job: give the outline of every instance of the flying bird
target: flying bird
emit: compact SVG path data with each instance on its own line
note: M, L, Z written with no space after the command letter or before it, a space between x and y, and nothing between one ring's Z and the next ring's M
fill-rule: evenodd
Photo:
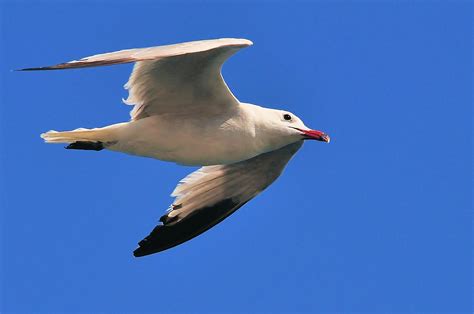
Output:
M65 132L50 131L40 135L48 143L67 143L66 149L94 150L99 151L105 149L187 165L201 166L201 168L182 179L172 193L174 201L152 232L140 242L133 254L138 257L156 253L178 245L195 237L212 227L230 215L266 188L277 179L290 159L301 147L304 140L331 141L325 132L310 129L294 114L285 110L271 109L239 101L228 88L221 74L222 65L228 58L241 49L252 45L251 41L244 39L225 38L220 39L196 41L141 49L131 49L101 54L51 66L21 69L25 71L72 69L130 63L136 63L125 87L130 93L124 104L133 105L130 121L92 129L81 128Z

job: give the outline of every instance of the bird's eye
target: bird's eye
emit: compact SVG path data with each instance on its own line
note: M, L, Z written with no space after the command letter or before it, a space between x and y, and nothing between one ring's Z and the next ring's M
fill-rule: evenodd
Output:
M284 114L283 117L285 120L290 121L292 119L291 115L287 114Z

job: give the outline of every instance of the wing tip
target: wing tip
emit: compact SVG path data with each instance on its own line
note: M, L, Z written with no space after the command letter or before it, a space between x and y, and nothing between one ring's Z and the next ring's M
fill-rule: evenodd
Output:
M33 71L54 70L58 70L73 69L91 67L104 66L120 64L127 63L136 61L132 58L120 58L109 60L89 60L89 56L85 58L81 59L50 66L38 67L25 68L16 70L17 71Z
M133 251L133 256L136 257L142 257L150 254L152 253L147 253L141 248L143 247L139 247Z
M150 234L138 243L138 246L132 254L136 257L140 257L157 253L167 250L190 240L201 234L214 226L226 218L248 201L239 202L230 198L226 198L210 206L204 206L195 210L193 215L190 215L176 223L168 223L174 220L172 217L169 221L166 216L160 217L161 224L157 225Z
M73 62L69 62L67 63L63 63L51 66L35 67L26 68L18 69L13 70L15 71L34 71L53 70L58 70L65 69L68 65L72 63Z
M48 70L48 67L33 67L31 68L27 68L15 69L12 71L16 72L31 71Z

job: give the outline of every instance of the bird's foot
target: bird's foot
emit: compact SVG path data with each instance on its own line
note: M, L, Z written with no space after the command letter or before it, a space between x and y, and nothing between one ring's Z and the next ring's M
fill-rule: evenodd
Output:
M92 150L99 151L105 148L102 142L98 141L99 142L79 141L75 141L77 142L74 142L65 147L67 149L89 150Z

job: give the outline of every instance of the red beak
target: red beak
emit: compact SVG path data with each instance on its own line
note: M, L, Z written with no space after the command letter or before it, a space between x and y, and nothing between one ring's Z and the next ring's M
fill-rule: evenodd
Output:
M327 143L331 142L330 141L330 136L321 131L315 130L305 130L299 129L297 130L301 131L304 138L305 139L323 141Z

